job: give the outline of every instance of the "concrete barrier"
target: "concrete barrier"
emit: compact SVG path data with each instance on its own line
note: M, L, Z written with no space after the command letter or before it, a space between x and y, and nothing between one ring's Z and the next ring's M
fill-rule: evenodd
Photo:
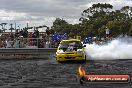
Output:
M8 48L4 49L0 49L0 59L32 59L30 58L35 59L33 58L40 59L49 58L54 55L55 55L55 53L57 49L55 48Z

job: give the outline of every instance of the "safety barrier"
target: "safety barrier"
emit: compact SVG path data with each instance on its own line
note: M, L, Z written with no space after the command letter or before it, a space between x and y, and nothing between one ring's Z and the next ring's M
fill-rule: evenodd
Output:
M40 59L49 58L53 56L53 54L54 56L57 49L55 48L6 48L4 49L0 49L0 59L32 59L30 58L35 59Z

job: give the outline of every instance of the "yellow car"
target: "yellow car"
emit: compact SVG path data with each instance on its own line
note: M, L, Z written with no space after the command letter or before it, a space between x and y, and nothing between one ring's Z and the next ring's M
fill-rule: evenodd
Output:
M84 47L85 47L87 46L83 46L80 40L76 39L71 39L67 40L62 40L59 45L56 53L56 59L58 62L67 61L74 61L72 60L84 61L85 63L86 59L86 56L84 51Z

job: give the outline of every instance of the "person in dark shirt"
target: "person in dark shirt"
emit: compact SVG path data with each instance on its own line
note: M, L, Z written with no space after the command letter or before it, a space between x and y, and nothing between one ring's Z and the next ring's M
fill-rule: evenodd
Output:
M14 36L12 32L9 37L12 39L14 39Z
M17 37L19 37L19 33L17 29L16 31L15 33L15 37L19 38Z
M24 38L27 38L28 36L28 31L25 29L22 34Z
M37 30L35 30L33 34L33 38L39 38L39 31Z

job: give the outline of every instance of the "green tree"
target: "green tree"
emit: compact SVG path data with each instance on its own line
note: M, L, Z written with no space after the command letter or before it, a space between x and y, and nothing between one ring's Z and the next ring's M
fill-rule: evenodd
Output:
M70 24L64 20L59 18L55 18L57 19L53 22L53 26L51 28L52 31L57 32L62 34L64 33L68 33L71 37L78 35L82 37L82 39L83 39L90 36L97 36L101 37L105 36L106 27L109 28L111 35L111 36L115 37L119 35L128 35L132 36L132 7L128 6L125 6L118 10L114 10L112 5L105 3L106 4L98 3L96 4L94 4L90 7L82 11L82 17L78 20L82 22L81 23L75 24Z

